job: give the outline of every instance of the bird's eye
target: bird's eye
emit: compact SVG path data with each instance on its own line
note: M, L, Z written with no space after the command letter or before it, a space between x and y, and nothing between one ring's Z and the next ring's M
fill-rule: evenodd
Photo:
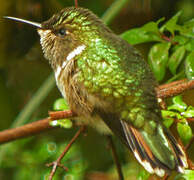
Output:
M62 28L58 30L56 34L59 36L64 37L66 34L66 29Z

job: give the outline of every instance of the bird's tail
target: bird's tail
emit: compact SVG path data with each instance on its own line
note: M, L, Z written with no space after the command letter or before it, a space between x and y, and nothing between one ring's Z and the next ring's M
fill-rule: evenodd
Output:
M170 133L167 128L163 127L163 125L159 124L157 128L157 132L153 135L151 135L147 133L143 130L142 131L138 130L124 121L121 121L121 124L124 131L125 136L129 146L136 158L139 162L148 172L152 174L156 174L161 177L163 177L166 173L170 173L170 171L175 170L181 173L184 173L184 169L188 167L186 155L181 147Z

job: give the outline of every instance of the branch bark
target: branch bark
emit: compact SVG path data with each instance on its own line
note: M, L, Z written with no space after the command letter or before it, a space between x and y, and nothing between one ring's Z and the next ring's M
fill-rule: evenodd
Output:
M165 99L163 98L165 98L174 96L182 93L187 90L194 89L194 80L189 81L186 79L182 79L184 80L181 80L170 83L162 85L160 85L160 86L156 88L157 96L159 98Z
M70 110L66 110L68 111L63 111L49 112L49 115L50 117L40 120L24 125L20 127L10 129L6 130L0 132L0 144L6 143L14 140L23 138L35 135L43 132L50 129L52 129L56 128L50 125L50 121L67 118L70 118L74 116L73 112Z
M37 134L41 132L43 132L49 129L53 129L53 127L49 125L50 118L46 118L35 122L24 125L20 127L6 130L0 132L0 144L12 141L18 139L30 136Z
M74 114L71 110L67 110L65 111L50 111L49 114L50 120L56 120L68 118L75 116L76 116L75 113Z
M18 139L23 138L37 134L45 131L49 129L53 129L54 127L50 125L50 121L53 120L68 118L75 116L77 116L71 111L69 110L67 111L48 112L50 117L31 123L24 125L20 127L6 130L0 132L0 144L1 144L12 141ZM187 90L192 89L194 89L194 80L190 81L189 81L185 79L162 85L158 86L156 89L157 97L162 99L174 96L182 93ZM192 122L193 118L191 118Z

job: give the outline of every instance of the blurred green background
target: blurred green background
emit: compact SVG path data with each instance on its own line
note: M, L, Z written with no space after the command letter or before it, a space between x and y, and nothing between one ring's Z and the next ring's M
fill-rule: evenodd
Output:
M0 21L0 131L14 125L14 120L51 73L51 69L43 56L39 41L39 37L35 29L29 26L2 19ZM0 146L0 179L9 180L22 179L46 179L50 169L44 166L45 164L55 159L60 153L76 131L77 129L67 130L59 129L49 131L40 135ZM63 179L67 180L72 179L113 179L115 172L111 170L114 166L109 148L108 149L106 139L89 128L85 136L80 138L76 144L67 155L64 160L65 164L70 170L66 173L59 168L54 179ZM194 17L194 0L129 0L122 10L110 24L111 29L119 34L131 28L140 26L151 20L156 20L162 17L168 19L180 10L184 11L181 17L180 23L185 21ZM0 16L9 15L39 22L46 20L55 13L64 7L70 6L74 6L74 0L0 0ZM126 169L125 174L130 174L130 179L144 178L146 174L133 158L129 156L126 149L117 141L117 147L124 169ZM30 118L26 119L25 123L37 120L46 117L49 110L52 110L54 101L61 96L57 88L55 87L47 94L46 92L46 97L34 112ZM89 9L101 17L114 1L112 0L79 0L79 5ZM189 104L193 104L194 99L192 95L194 91L189 91L184 95L185 101ZM138 46L139 49L146 57L148 48L146 45Z

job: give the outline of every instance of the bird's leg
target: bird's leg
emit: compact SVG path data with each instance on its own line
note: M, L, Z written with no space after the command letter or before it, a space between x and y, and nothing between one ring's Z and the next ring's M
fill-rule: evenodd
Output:
M107 136L108 142L111 149L113 158L116 165L117 172L119 177L119 180L124 180L124 177L122 171L121 165L119 161L115 146L114 145L113 141L111 136Z

